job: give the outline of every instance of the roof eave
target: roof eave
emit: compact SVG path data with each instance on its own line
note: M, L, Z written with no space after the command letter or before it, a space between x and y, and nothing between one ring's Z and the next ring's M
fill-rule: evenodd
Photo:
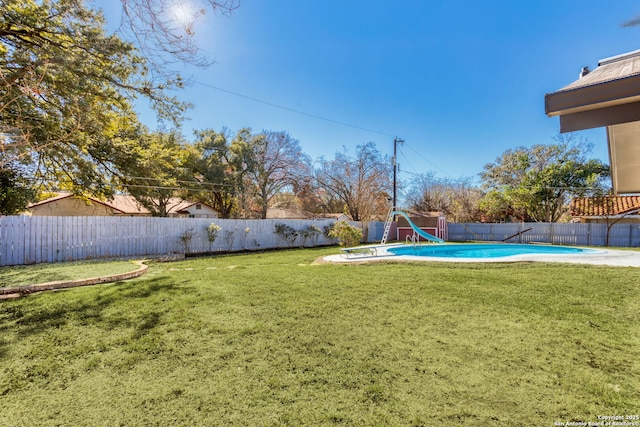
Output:
M549 117L560 115L569 114L631 103L640 100L640 73L614 80L568 89L562 90L545 95L545 112Z
M636 219L640 218L640 215L627 215L623 214L611 215L594 215L580 214L578 215L570 215L571 217L576 218L602 219L626 219L624 218L632 219Z

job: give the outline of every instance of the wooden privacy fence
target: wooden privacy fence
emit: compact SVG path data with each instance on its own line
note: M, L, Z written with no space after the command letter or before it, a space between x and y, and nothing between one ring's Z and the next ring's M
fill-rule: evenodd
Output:
M323 230L336 221L331 219L305 220L242 220L220 219L129 217L87 217L8 216L0 218L0 266L118 257L137 257L178 253L205 253L221 251L235 251L293 247L330 245L337 243L324 235ZM276 224L284 224L299 232L295 240L287 241L276 233ZM212 222L220 227L216 239L212 244L208 241L206 229ZM310 226L315 226L321 233L308 232ZM376 228L370 239L375 239ZM353 225L362 226L354 221Z
M581 223L449 223L448 227L448 236L450 241L469 241L473 240L486 241L502 241L508 238L507 242L514 243L526 243L539 242L563 245L594 246L604 246L606 242L607 225L592 223L585 224ZM640 224L621 224L612 225L609 235L609 246L632 247L640 246Z
M243 220L221 219L132 217L85 217L9 216L0 218L0 266L119 257L139 257L183 253L195 253L226 252L293 247L305 247L329 245L337 243L325 236L324 229L336 221L331 219L297 220ZM448 241L501 241L505 239L512 243L526 243L539 242L568 245L591 246L605 246L607 225L600 224L521 223L448 223ZM609 241L610 246L640 247L640 224L615 224L610 230ZM364 229L366 242L380 241L384 228L384 222L351 223ZM287 241L276 233L276 224L285 224L299 233L293 241ZM220 227L216 240L212 244L208 241L206 229L212 222ZM322 231L317 234L307 232L312 225Z

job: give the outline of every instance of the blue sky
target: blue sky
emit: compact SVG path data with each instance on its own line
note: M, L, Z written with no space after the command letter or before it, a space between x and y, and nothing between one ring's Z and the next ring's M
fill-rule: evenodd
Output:
M559 120L544 115L544 95L575 81L582 66L596 67L598 60L640 48L640 27L624 28L620 24L640 14L638 1L552 0L520 1L513 0L459 1L406 0L401 2L374 0L241 0L241 6L229 17L209 12L198 20L195 29L200 47L216 62L207 69L184 67L180 73L193 79L193 84L177 96L193 104L182 131L191 140L193 129L228 129L236 131L243 127L287 131L313 159L330 158L345 146L352 153L356 146L373 140L384 155L392 155L394 135L405 140L398 157L402 180L410 182L414 174L432 172L441 177L455 178L468 177L476 182L483 167L511 147L552 143L559 130ZM576 133L594 143L593 156L609 162L604 128ZM100 0L95 3L104 7L111 25L117 17L115 0ZM228 91L306 113L301 114L224 92ZM148 126L155 128L153 116L141 108L141 117Z

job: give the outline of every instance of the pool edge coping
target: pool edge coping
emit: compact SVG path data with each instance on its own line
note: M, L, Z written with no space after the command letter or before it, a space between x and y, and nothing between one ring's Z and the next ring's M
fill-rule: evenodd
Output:
M406 245L402 243L395 244L379 245L382 249L377 256L365 255L355 255L348 257L337 254L323 257L323 261L334 263L357 263L383 261L441 262L452 263L506 263L529 262L543 262L566 263L624 267L640 267L640 252L610 249L583 248L595 251L594 253L566 254L521 254L502 257L488 258L469 258L437 257L390 254L387 249ZM566 245L559 246L574 247Z

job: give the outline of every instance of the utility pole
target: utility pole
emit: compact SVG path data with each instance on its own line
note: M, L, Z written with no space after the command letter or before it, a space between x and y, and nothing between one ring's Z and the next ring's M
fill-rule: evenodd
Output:
M404 140L396 137L394 139L394 145L392 162L393 168L393 209L397 209L397 171L398 167L397 158L397 146L399 142L401 144L405 142Z

